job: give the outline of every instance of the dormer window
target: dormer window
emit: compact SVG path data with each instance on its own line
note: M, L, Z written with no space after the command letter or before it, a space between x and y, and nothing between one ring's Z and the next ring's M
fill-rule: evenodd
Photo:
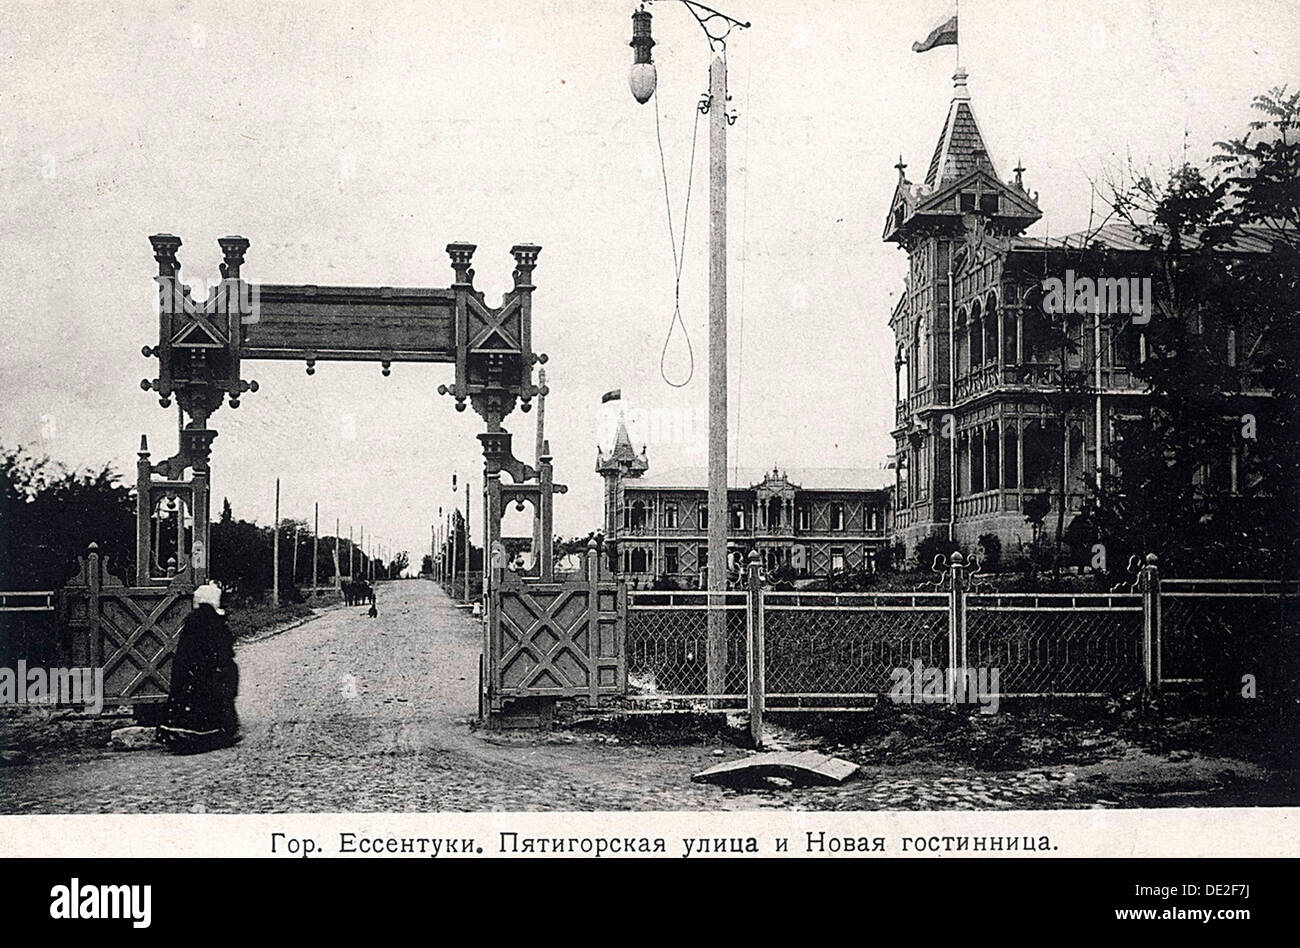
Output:
M963 192L959 194L959 211L962 213L973 213L976 208L976 195L972 192Z
M999 213L999 194L994 191L989 193L984 193L980 195L980 211L985 214L996 215Z

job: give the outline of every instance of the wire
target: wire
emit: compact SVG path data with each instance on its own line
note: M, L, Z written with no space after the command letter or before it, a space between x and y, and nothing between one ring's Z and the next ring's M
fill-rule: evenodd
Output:
M662 137L657 87L655 93L655 129L660 159L668 226L674 262L674 311L666 334L659 365L661 376L668 385L675 388L684 388L693 378L695 366L693 348L688 331L681 314L680 301L681 276L685 258L685 250L693 181L693 177L700 111L695 109L687 187L684 209L680 254L673 224L673 217L665 154ZM666 365L668 347L675 325L680 325L687 346L688 370L685 380L676 383L667 376Z
M746 124L744 154L745 158L742 206L740 309L739 314L739 352L735 423L736 440L734 469L739 480L739 474L743 427L742 403L743 397L744 342L745 292L748 251L747 242L748 170L750 158L749 139L749 129L753 122L750 99L752 75L752 59L747 67L745 97ZM724 69L727 64L724 46Z

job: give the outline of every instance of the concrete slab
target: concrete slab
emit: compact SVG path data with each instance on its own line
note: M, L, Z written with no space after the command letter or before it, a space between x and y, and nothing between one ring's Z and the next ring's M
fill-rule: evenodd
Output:
M841 784L858 770L857 765L845 760L826 756L814 751L778 751L752 755L741 759L718 764L692 776L692 781L725 785L762 785L768 777L784 778L796 785L814 785L825 786Z

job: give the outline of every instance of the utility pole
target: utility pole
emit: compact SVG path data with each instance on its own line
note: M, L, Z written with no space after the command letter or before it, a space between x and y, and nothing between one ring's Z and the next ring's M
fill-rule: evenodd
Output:
M334 583L336 591L341 588L340 555L340 520L336 517L334 564L335 581Z
M349 583L355 579L355 546L353 536L353 528L351 524L349 527L349 552L348 577Z
M273 539L273 591L272 608L277 608L279 604L279 534L280 512L280 479L276 478L276 482Z
M707 679L709 694L722 694L725 689L726 661L726 614L724 609L727 584L727 532L729 524L729 509L727 488L727 327L726 304L727 274L726 244L727 182L726 135L727 125L727 82L725 59L715 54L709 68L710 172L709 330L708 334L709 364L708 504L710 513L707 538L708 560Z
M313 548L312 571L312 595L316 596L316 591L318 579L319 526L319 504L315 501L314 509Z
M298 551L300 543L300 524L295 524L294 540L292 552L291 583L291 587L296 587L297 579Z
M726 667L726 642L727 536L730 510L727 488L727 321L726 317L727 261L726 255L727 173L726 137L728 125L735 119L728 112L726 50L727 38L733 30L751 26L693 0L682 1L706 34L710 49L709 94L699 108L709 115L710 166L709 329L708 333L709 365L708 505L707 554L707 686L709 694L721 694L725 689ZM632 15L634 61L628 80L634 98L643 105L653 97L658 78L652 57L651 14L643 7Z
M465 584L465 602L468 603L469 598L470 565L471 553L469 528L470 520L470 488L468 477L465 483L465 537L464 558L465 566L464 570ZM487 570L485 561L484 574L486 578ZM489 552L485 549L485 558Z

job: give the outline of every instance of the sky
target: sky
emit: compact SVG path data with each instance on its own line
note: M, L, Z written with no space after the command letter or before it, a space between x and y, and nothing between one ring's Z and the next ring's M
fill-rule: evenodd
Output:
M513 243L540 243L533 323L534 348L549 355L546 428L565 495L556 499L556 531L582 535L600 524L600 481L593 468L598 441L608 446L620 405L656 470L703 465L706 461L708 132L694 105L707 86L708 48L696 23L679 3L653 3L658 99L638 106L627 89L631 2L389 2L6 2L0 14L0 445L22 444L72 466L112 464L130 477L141 433L161 458L175 451L175 415L138 387L157 367L139 349L157 343L151 233L181 236L182 280L216 280L220 236L239 233L252 241L242 275L251 282L450 286L447 242L476 242L476 284L493 304L510 285ZM730 456L738 466L878 467L891 449L893 344L887 322L905 273L905 254L879 238L902 154L913 180L922 179L951 98L955 50L910 51L952 9L950 1L718 0L714 5L753 24L728 40L729 87L738 119L728 130ZM1295 0L963 0L960 51L977 117L1003 179L1019 161L1045 215L1030 233L1063 234L1087 226L1092 182L1131 164L1160 173L1246 130L1251 96L1300 77L1300 3ZM429 547L430 525L452 504L451 473L473 479L473 530L479 530L480 419L436 392L451 366L398 364L386 379L377 364L322 363L310 378L299 363L245 362L243 374L261 389L212 416L214 512L226 496L238 517L270 523L278 476L282 516L308 518L319 503L322 532L360 530L418 558ZM682 324L664 346L673 312L674 282L663 173L681 239L693 132L698 134L680 289ZM518 455L531 462L535 413L508 417ZM510 515L505 534L529 534L526 515ZM623 401L601 407L600 394L618 387Z

